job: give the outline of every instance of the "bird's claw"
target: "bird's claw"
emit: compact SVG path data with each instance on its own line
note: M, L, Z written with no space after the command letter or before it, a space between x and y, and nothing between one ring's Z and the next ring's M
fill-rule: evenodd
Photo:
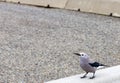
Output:
M81 79L86 77L87 76L82 76Z
M90 76L90 79L94 79L95 77L96 76L92 76L91 78Z

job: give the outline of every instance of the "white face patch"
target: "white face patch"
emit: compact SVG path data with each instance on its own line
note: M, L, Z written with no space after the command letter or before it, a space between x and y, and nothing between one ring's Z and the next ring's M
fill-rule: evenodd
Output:
M80 53L81 56L79 57L85 58L89 58L89 56L85 53Z

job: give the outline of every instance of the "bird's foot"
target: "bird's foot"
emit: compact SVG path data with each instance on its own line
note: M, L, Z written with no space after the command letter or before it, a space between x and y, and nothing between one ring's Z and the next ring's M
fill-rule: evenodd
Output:
M87 76L82 76L81 79L86 77Z
M95 77L96 76L92 76L91 78L90 76L90 79L94 79Z

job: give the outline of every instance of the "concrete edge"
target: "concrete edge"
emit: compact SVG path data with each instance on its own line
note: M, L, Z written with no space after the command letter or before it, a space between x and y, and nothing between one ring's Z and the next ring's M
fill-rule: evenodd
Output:
M53 1L49 0L34 0L36 1L32 0L28 1L30 0L0 0L0 1L4 1L8 2L17 3L30 5L43 7L47 7L50 8L48 7L60 8L72 10L76 10L84 12L94 13L98 14L107 15L111 16L120 17L120 10L119 12L120 8L120 0L51 0Z
M84 74L81 74L77 75L64 78L58 79L59 80L54 80L46 82L44 83L119 83L120 81L120 65L116 66L115 66L103 69L97 70L96 74L96 78L92 79L89 79L89 76L90 78L92 74L88 74L87 78L81 79L80 77Z
M69 1L65 7L65 9L76 10L84 12L88 12L93 13L100 14L113 16L120 17L120 10L119 12L120 8L120 0L69 0Z
M31 5L36 6L40 6L43 7L41 6L46 7L51 7L60 8L64 8L66 4L66 2L69 0L5 0L8 2L17 3Z

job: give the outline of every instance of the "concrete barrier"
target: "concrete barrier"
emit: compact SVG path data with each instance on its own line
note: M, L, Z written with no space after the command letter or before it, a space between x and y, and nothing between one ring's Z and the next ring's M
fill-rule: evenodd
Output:
M120 16L120 0L69 0L65 7L66 9L79 10L85 12L90 12L94 13L107 15Z
M48 7L46 6L50 7L49 6L51 7L62 8L73 10L79 10L84 12L88 12L100 14L115 16L120 17L120 0L5 0L8 2L12 2L24 4L28 4L32 5L41 6ZM4 0L0 0L1 1L6 1Z
M119 65L117 66L116 66L104 69L101 69L96 72L96 78L92 79L89 79L89 77L93 74L88 74L87 78L82 79L80 78L83 74L73 76L69 77L63 78L60 79L47 82L44 83L120 83L120 65Z
M12 2L24 4L27 4L39 6L45 6L45 7L49 5L49 6L54 7L60 8L64 8L66 3L68 0L5 0L8 2Z

